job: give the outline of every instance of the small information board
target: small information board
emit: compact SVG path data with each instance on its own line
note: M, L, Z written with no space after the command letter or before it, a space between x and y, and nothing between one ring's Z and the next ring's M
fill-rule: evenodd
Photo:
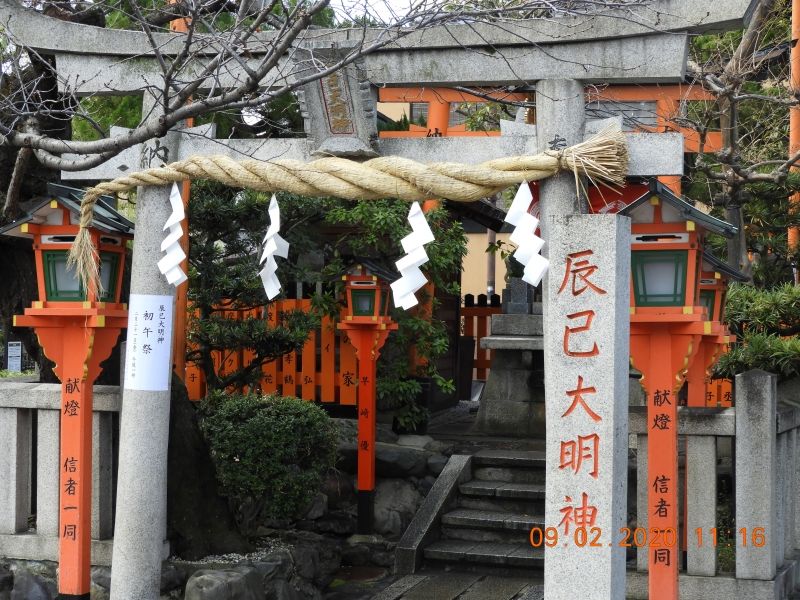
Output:
M9 341L7 347L7 370L15 372L22 372L22 343L17 341L13 342Z

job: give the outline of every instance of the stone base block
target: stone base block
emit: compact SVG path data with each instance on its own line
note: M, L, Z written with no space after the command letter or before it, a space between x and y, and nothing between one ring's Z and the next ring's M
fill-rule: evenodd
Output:
M28 534L0 534L0 556L24 560L43 560L58 561L58 538L54 536L46 536L30 533ZM93 539L91 543L91 561L93 566L111 566L113 540L99 540ZM169 542L165 541L162 548L162 559L166 560L170 555Z
M799 566L796 560L789 560L779 569L774 579L770 580L737 579L730 575L718 575L714 577L690 576L682 573L679 577L680 600L728 600L732 599L765 600L788 600L793 596L795 579ZM644 600L648 598L648 573L628 571L626 578L626 598L631 599Z
M542 315L501 314L492 315L491 326L491 334L503 336L543 336L543 319Z
M543 400L529 401L510 401L495 397L490 400L486 399L482 400L477 419L476 428L486 434L499 436L545 438L545 405Z
M502 305L504 313L509 314L519 314L526 315L531 313L531 303L505 302Z
M481 341L512 342L510 349L504 342L495 352L492 367L482 395L476 426L479 431L491 435L544 438L545 425L545 412L543 380L543 359L541 351L531 350L530 345L540 345L542 338L536 337L516 337L488 336Z

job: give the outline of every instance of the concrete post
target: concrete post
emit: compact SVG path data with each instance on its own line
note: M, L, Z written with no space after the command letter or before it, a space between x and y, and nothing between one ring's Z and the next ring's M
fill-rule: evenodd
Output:
M776 411L777 403L776 376L759 370L754 370L736 376L735 385L736 394L735 483L736 513L736 529L747 528L748 534L756 528L764 528L766 543L764 547L736 544L736 579L772 580L776 573L776 538L784 533L776 529L777 468L776 445Z
M60 411L39 409L37 413L37 498L36 523L38 535L54 537L58 537L59 519L59 503Z
M796 437L797 429L791 429L786 433L787 447L785 470L781 471L781 477L785 480L786 492L784 499L786 509L784 532L784 555L787 560L793 559L795 549L794 536L796 517L796 497L798 493L795 480L793 476L794 472L796 456Z
M548 243L550 247L551 272L544 296L550 300L550 318L544 331L546 415L547 420L545 522L559 531L559 543L545 548L544 595L548 600L572 600L576 598L605 598L616 600L625 599L625 550L615 537L627 523L628 403L630 219L615 215L572 215L550 216ZM581 279L573 261L584 260L592 265L591 278ZM581 532L595 536L595 546L589 546L577 535ZM590 578L575 576L580 573L593 573Z
M0 533L16 533L28 530L28 519L30 515L31 451L31 417L30 410L14 408L0 408Z
M647 530L648 524L648 483L648 435L637 435L637 519L636 526ZM648 547L643 545L636 548L637 558L637 571L642 572L647 572L649 563Z
M788 471L787 458L787 435L784 433L777 435L776 442L776 467L778 476L776 480L775 531L775 541L774 545L775 553L776 567L782 566L784 562L785 546L785 539L784 535L786 522L787 485L787 479L783 474Z
M166 514L167 458L170 400L170 389L156 391L128 389L126 377L120 423L119 464L115 529L112 562L111 600L158 600ZM160 245L163 235L163 225L171 213L168 187L147 187L137 189L136 227L131 274L131 294L172 297L168 326L172 330L175 290L158 271L157 262L161 258ZM135 367L131 362L136 354L129 346L126 353L126 373ZM162 367L171 370L171 360Z
M795 517L793 531L793 542L792 547L796 549L800 549L800 459L798 456L800 452L800 436L795 429L795 435L796 441L795 448L795 452L792 456L792 472L788 475L794 477L794 492L792 496L792 500L794 504L794 511ZM798 570L798 581L800 584L800 570Z
M591 553L574 545L564 511L580 506L593 516L586 522L575 522L576 526L598 527L604 537L620 530L626 522L628 347L628 277L629 245L629 220L578 216L585 209L576 189L574 174L568 173L542 180L540 202L541 227L546 244L543 253L551 259L550 271L543 283L545 388L547 431L547 484L545 518L548 525L557 526L565 542L545 550L545 596L549 599L584 597L625 598L625 553L609 538ZM540 150L561 150L582 140L585 117L584 84L574 80L546 80L536 83L537 137ZM570 277L572 254L579 252L592 254L591 262L598 266L593 289L584 295L573 286L567 292L561 282ZM577 325L586 325L580 343L600 351L569 351L565 332ZM585 452L584 443L594 460L587 470L581 470L580 463L565 464L565 456ZM591 404L593 413L578 408L578 414L570 416L575 403L570 404L570 398ZM590 580L574 576L583 571L597 575Z
M113 456L112 435L112 412L96 411L93 414L93 464L92 489L92 518L91 522L92 538L99 540L112 538L113 533L113 502L112 469Z
M583 141L585 117L584 85L576 80L544 80L536 83L536 129L537 141L540 151L558 149L562 149ZM540 227L546 240L548 238L547 229L550 216L581 213L585 203L580 200L576 188L574 175L570 173L564 173L540 181ZM548 322L546 302L545 298L545 322ZM549 245L545 245L543 254L547 255Z
M702 546L698 546L698 538L694 533L697 528L701 528L705 536L709 535L709 530L716 527L716 438L712 436L695 436L689 435L687 439L686 470L687 474L687 574L692 575L713 577L716 573L716 548L705 539Z

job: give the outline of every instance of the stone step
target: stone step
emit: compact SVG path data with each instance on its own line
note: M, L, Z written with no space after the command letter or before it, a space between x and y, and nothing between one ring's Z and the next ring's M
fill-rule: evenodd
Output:
M489 511L460 508L448 512L442 515L441 522L443 526L474 528L484 529L515 530L527 532L534 526L544 527L544 515L532 515L499 511Z
M539 469L507 467L483 466L473 466L473 481L476 480L488 482L513 483L538 484L544 485L545 481L545 472L543 468Z
M459 486L458 506L465 508L496 511L496 510L527 514L539 514L544 512L545 485L536 483L511 483L500 481L494 481L472 480Z
M441 534L441 539L446 539L476 542L499 542L519 544L524 543L529 539L529 531L509 529L494 529L472 528L457 526L452 527L444 525L440 528Z
M487 543L451 540L439 540L424 548L425 559L455 563L465 563L534 569L542 569L544 562L544 552L542 548L534 548L527 544L501 543Z
M465 496L476 497L490 497L514 499L535 500L540 500L545 498L545 485L536 483L513 483L501 481L492 481L472 480L459 486L460 493Z
M474 454L472 460L475 466L505 467L528 468L543 469L545 465L545 451L503 450L484 449Z
M500 511L513 513L532 514L544 514L544 496L540 499L505 498L501 497L473 496L468 496L462 494L458 496L457 505L462 508L486 511Z

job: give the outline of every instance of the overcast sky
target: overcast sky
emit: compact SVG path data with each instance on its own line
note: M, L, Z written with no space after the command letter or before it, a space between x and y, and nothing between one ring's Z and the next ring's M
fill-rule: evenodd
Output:
M332 0L330 5L335 12L339 20L350 20L367 14L380 21L388 24L394 22L400 17L405 16L410 10L412 5L419 5L421 0Z

